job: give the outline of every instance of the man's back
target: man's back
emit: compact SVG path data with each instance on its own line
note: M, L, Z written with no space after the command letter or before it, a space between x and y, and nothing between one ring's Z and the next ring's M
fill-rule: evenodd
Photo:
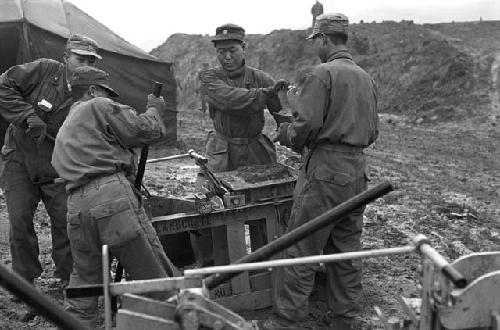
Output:
M319 65L313 73L314 76L319 78L330 91L329 99L330 103L328 110L324 117L324 128L319 132L318 136L317 143L321 143L323 138L331 142L348 144L354 146L367 147L377 138L378 134L377 99L377 93L375 85L370 76L351 59L347 58L339 58L324 64Z

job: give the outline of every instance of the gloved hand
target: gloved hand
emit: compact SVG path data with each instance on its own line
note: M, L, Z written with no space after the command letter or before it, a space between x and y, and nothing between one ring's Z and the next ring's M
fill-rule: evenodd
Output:
M287 80L283 79L280 79L274 84L273 89L274 94L276 94L280 91L282 90L286 90L290 84Z
M35 114L31 114L26 118L26 122L28 126L28 129L26 130L26 134L37 141L37 143L42 143L45 137L47 130L47 126L45 122L39 117Z
M166 110L166 105L164 100L162 96L158 97L152 94L149 94L147 98L147 109L151 108L152 107L156 108L160 114L164 113Z

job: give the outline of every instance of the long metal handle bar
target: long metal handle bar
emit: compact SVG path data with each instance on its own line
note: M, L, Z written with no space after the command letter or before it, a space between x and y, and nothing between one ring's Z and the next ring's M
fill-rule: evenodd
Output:
M187 279L183 277L170 277L166 278L162 278L147 280L140 280L112 283L109 286L109 295L114 296L121 295L126 293L135 294L182 289L202 287L202 283L201 279L193 278ZM78 298L104 295L104 284L92 284L90 285L86 285L75 287L66 288L66 298Z
M0 284L22 300L31 307L35 309L50 320L63 329L80 330L87 329L82 323L59 306L56 302L38 291L29 283L21 277L4 266L0 264Z
M345 216L358 208L363 206L388 193L393 190L393 186L387 181L375 186L362 193L355 196L334 208L315 218L303 225L287 233L275 240L260 248L248 255L236 260L233 264L251 263L265 260L271 257L277 253L291 246L302 239L324 228ZM219 276L212 275L204 281L208 289L212 289L234 277L238 273L226 273Z
M266 269L280 267L308 264L328 263L356 259L360 259L385 256L394 255L409 254L415 251L416 247L413 245L407 245L407 246L364 251L342 253L326 255L319 255L289 259L279 259L253 263L245 263L222 266L217 266L186 270L184 272L184 276L187 277L211 274L233 273L237 273L245 271Z
M165 157L152 159L149 159L145 162L148 164L152 163L156 163L165 161L178 159L190 157L190 154L188 153L184 154L182 154L169 156Z
M430 241L423 235L416 235L412 240L417 249L421 254L430 259L437 268L442 272L444 276L448 279L458 288L465 288L467 285L467 281L465 277L448 263L448 262L442 255L429 245Z

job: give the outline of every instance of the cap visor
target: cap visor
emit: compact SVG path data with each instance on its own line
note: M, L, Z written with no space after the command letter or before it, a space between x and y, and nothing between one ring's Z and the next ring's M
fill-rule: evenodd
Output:
M213 36L211 41L214 43L219 41L230 40L234 40L239 42L243 42L245 40L240 35L232 34L223 34L219 35Z
M81 55L88 56L93 56L100 60L102 59L102 57L96 53L94 52L78 49L70 49L71 52Z
M107 90L110 95L110 96L114 97L118 97L120 95L110 87L105 85L98 85L101 87Z

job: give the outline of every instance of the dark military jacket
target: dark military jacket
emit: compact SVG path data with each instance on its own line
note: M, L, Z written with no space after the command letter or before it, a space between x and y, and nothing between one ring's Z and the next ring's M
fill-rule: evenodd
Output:
M295 119L293 123L287 126L285 141L281 141L299 152L305 147L312 149L316 146L323 144L339 144L363 148L368 146L374 142L378 136L377 88L371 77L352 60L352 56L345 50L341 50L330 55L327 63L319 64L308 77L298 99L298 103L294 113Z
M37 114L47 125L47 132L51 137L55 137L60 127L64 121L73 102L66 78L66 68L62 63L49 59L40 59L35 61L15 66L9 69L0 76L0 114L11 124L6 137L6 143L14 141L16 150L12 156L18 161L25 164L30 178L33 182L41 182L55 178L57 175L50 163L52 153L54 145L50 138L39 145L25 133L27 128L26 119L30 114Z

